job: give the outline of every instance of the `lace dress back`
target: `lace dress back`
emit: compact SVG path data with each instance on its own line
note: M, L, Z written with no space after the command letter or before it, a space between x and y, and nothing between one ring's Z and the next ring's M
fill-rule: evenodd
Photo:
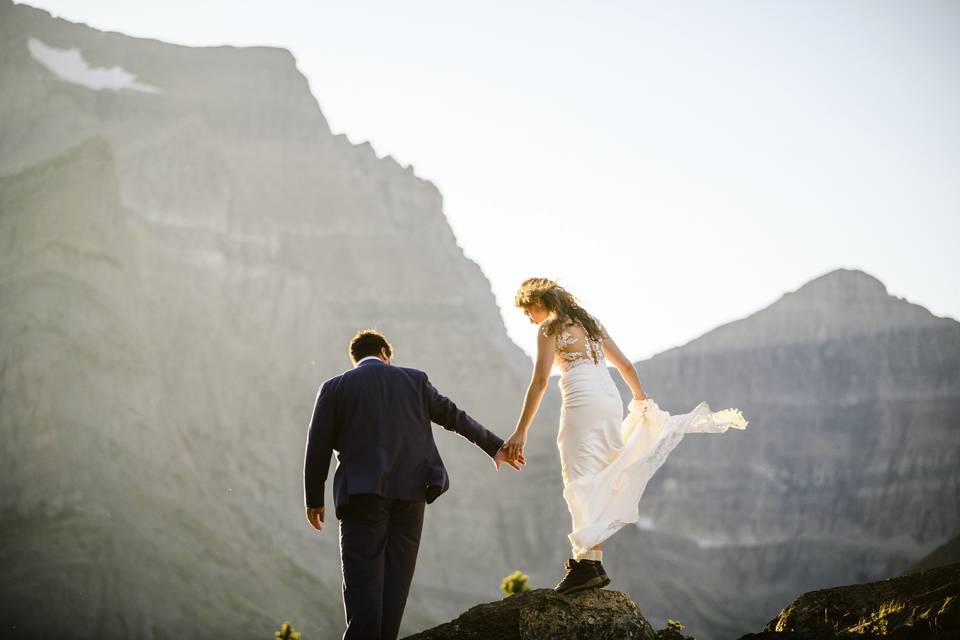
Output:
M555 353L554 364L564 373L576 366L587 364L606 366L602 348L602 336L600 340L591 339L582 325L577 322L571 321L555 336Z

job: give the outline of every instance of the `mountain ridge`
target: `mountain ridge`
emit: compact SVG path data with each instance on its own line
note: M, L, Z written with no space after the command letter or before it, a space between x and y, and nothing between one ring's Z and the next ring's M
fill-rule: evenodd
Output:
M954 318L936 316L923 306L889 294L886 287L878 278L858 269L838 268L811 279L796 290L785 293L772 303L746 316L719 326L685 343L659 353L654 356L667 356L679 349L707 353L721 345L726 350L738 345L744 348L762 348L779 344L813 343L888 332L901 328L913 328L919 323L935 328L957 322ZM773 332L761 321L776 322L778 330Z

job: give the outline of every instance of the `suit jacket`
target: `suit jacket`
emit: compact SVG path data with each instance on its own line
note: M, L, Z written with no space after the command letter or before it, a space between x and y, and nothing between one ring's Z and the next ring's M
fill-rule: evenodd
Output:
M449 479L433 438L431 421L462 435L493 457L502 446L503 440L482 426L434 388L424 371L388 365L377 358L359 363L357 367L325 382L317 395L305 449L304 474L305 507L324 506L324 490L332 451L337 451L337 466L334 478L333 491L338 518L342 506L348 503L350 494L370 493L389 498L432 502L449 488Z

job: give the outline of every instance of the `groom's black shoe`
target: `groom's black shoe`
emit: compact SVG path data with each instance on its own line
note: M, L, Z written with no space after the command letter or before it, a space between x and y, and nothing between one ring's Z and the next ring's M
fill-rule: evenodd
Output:
M565 562L566 574L559 584L554 588L558 593L567 594L590 588L597 588L609 583L609 578L605 578L600 575L595 564L588 561L580 561L569 559Z

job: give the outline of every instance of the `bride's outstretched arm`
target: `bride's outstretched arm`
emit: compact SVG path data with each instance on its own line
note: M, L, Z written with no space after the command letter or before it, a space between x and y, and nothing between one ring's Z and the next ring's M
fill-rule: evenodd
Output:
M640 382L638 374L632 363L623 353L609 335L604 328L604 339L602 343L602 347L605 358L615 366L626 383L631 390L634 399L642 400L647 397Z
M538 410L547 386L554 356L553 339L545 335L542 328L538 328L537 353L531 380L526 393L521 413L514 432L504 444L507 460L524 459L524 449L529 428Z

